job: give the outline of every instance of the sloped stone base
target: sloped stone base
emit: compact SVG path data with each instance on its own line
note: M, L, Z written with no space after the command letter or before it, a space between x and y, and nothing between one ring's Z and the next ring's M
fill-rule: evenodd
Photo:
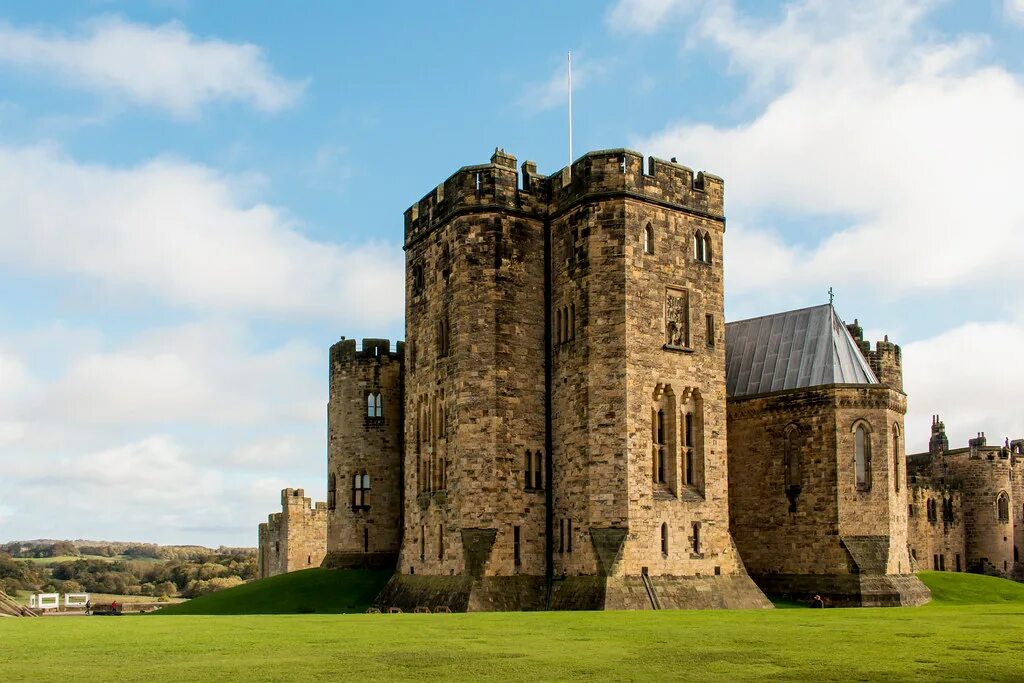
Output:
M545 609L544 577L527 576L485 577L478 579L465 576L426 576L402 574L395 574L375 600L374 605L383 610L392 607L398 607L405 611L412 611L418 607L429 607L432 611L438 607L448 607L452 612L479 611L531 611Z
M844 607L862 606L869 607L917 606L929 602L931 598L930 590L914 575L867 575L863 574L823 575L766 574L753 576L753 580L767 594L808 603L816 594L822 597L827 606Z
M532 611L545 609L545 577L528 576L486 577L477 580L463 576L426 576L395 574L374 602L379 609L398 607L405 611L412 611L419 607L446 607L454 612L469 611ZM660 609L739 609L772 608L771 603L746 574L733 576L679 577L663 576L649 577ZM552 589L551 610L652 610L653 604L642 577L573 576L556 579Z
M394 570L397 562L397 553L356 553L330 552L325 557L320 566L326 569L336 569L349 570L353 569Z
M660 609L747 609L772 608L772 604L746 574L725 576L682 577L666 576L650 576L649 580ZM575 576L555 580L552 597L552 609L567 610L649 610L654 609L650 594L641 576L616 577Z

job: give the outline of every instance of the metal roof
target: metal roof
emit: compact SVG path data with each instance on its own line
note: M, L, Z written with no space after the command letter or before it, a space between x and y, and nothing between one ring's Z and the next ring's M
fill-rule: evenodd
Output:
M726 349L727 395L731 397L751 396L783 390L835 384L874 384L878 382L856 342L830 304L818 306L734 322L726 324Z

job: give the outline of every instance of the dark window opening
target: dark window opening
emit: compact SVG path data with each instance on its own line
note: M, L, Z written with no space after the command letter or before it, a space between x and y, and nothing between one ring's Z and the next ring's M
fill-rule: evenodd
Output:
M444 529L443 524L439 526L439 533L438 560L444 560Z
M1005 491L999 493L997 499L997 511L998 521L1002 523L1009 522L1009 500Z
M336 474L331 472L328 479L327 502L328 510L334 510L336 507L336 491L337 487L336 480Z
M715 348L715 331L714 318L713 314L706 314L705 318L706 340L706 346L709 348Z
M366 472L360 474L358 473L353 476L352 501L353 509L365 509L369 507L370 477Z
M700 522L695 522L692 526L692 532L693 554L700 554Z
M425 562L425 555L426 557L425 548L425 526L421 525L420 544L420 560Z
M513 526L513 537L514 563L517 568L521 565L520 531L520 526Z
M869 433L863 424L856 426L854 437L856 486L858 490L863 491L870 490L871 484L871 454Z
M644 229L644 253L654 255L654 230L649 222Z
M661 551L663 555L667 556L669 551L668 524L664 522L661 526Z
M657 456L656 479L658 483L666 483L665 461L666 459L665 424L665 414L664 410L658 410L656 420L656 444Z
M572 554L573 550L573 536L572 521L570 518L567 522L567 552Z
M369 552L369 531L368 527L364 527L363 532L363 541L364 553Z

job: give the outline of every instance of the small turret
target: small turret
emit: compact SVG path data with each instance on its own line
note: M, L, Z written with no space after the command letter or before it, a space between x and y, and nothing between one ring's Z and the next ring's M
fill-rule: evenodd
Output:
M891 343L886 335L882 341L876 342L875 351L868 351L865 355L873 371L880 382L901 391L903 390L902 366L901 350L898 344Z
M929 445L929 453L933 456L939 456L948 451L949 447L948 439L945 433L945 426L938 415L933 415Z

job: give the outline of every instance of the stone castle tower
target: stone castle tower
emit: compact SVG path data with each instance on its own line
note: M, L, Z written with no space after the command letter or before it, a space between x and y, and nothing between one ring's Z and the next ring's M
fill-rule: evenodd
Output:
M304 495L304 489L285 488L281 492L281 512L269 514L267 522L259 524L258 539L257 573L260 579L301 569L320 566L325 556L326 546L327 510L324 502L314 502Z
M622 149L590 153L551 177L540 176L530 161L517 173L515 158L498 149L487 165L463 167L406 212L406 347L398 358L362 351L332 351L330 476L334 477L329 546L330 554L351 564L379 536L376 552L391 552L398 537L386 535L385 524L402 530L396 575L378 601L387 606L446 606L457 609L618 608L768 606L767 601L746 574L728 529L722 246L724 224L722 179ZM373 483L369 514L340 500L340 483L371 472L371 461L382 468ZM381 428L365 420L367 397L379 388L385 399ZM388 402L404 394L404 414ZM401 444L390 441L400 428Z
M343 339L331 346L329 361L327 545L329 551L324 566L339 568L394 566L401 539L402 515L402 434L404 403L403 398L403 342L392 353L388 339L364 339L360 351L355 341Z

